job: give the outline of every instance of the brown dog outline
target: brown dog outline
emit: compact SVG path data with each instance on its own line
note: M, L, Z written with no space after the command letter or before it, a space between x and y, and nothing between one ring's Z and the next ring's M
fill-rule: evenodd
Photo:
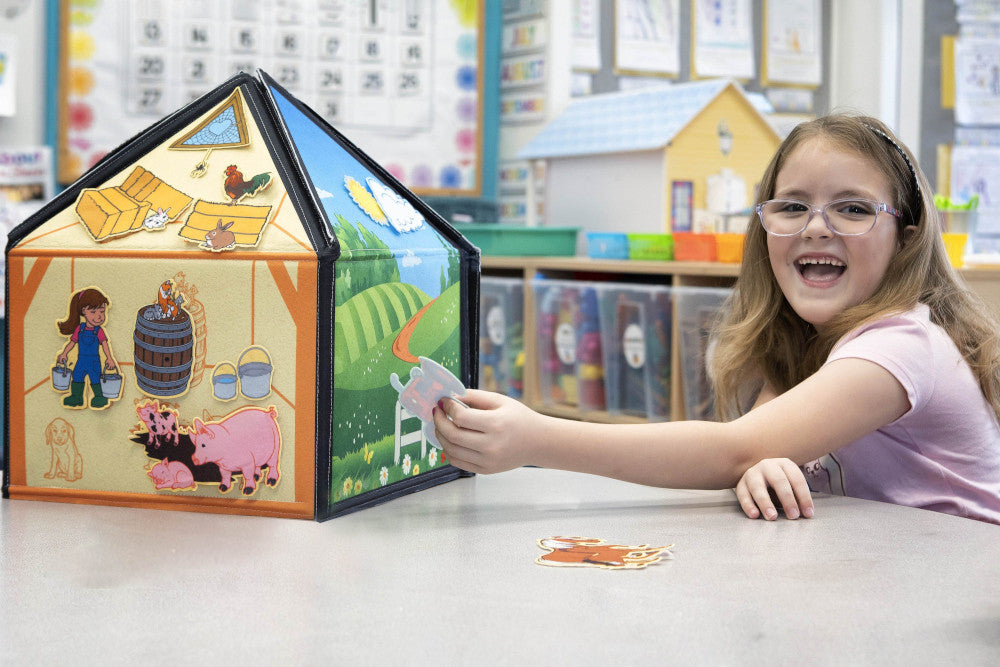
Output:
M75 428L63 418L56 417L45 427L45 441L51 452L51 461L49 471L44 474L45 479L60 477L69 482L73 482L81 478L83 473L83 461L75 442Z

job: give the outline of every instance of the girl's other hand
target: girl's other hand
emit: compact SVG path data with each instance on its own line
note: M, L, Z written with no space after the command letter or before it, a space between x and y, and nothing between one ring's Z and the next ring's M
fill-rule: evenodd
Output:
M60 354L57 358L57 365L65 365L67 362L68 358L66 354Z
M443 398L434 410L434 421L437 437L450 463L458 468L477 473L497 473L526 465L531 448L537 443L542 429L543 417L516 400L496 393L470 389L460 398L461 402Z
M767 520L777 519L777 512L769 489L773 489L775 495L788 519L797 519L800 515L810 519L813 515L814 508L807 482L800 468L792 460L784 458L762 460L747 470L740 479L735 489L737 497L745 514L752 519L758 518L762 515Z

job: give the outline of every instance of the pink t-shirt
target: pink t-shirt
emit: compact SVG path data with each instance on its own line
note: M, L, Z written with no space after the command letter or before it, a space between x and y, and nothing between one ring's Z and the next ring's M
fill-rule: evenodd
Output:
M945 331L930 321L930 310L924 303L913 310L866 325L845 336L833 348L826 363L846 358L858 358L875 362L890 372L906 391L911 408L897 420L824 457L803 466L811 490L820 491L928 509L1000 524L1000 426L966 361Z
M81 330L93 331L94 327L89 326L82 322L74 331L71 337L72 342L79 342L79 337ZM99 342L102 343L108 339L102 328L97 327L97 337Z

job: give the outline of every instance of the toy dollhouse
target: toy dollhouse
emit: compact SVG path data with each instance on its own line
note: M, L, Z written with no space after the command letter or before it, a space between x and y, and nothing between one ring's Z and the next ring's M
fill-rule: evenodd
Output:
M520 159L546 162L545 200L547 204L546 224L582 226L585 230L659 233L692 230L692 218L703 210L729 214L751 205L754 189L780 140L753 100L734 82L727 80L704 80L624 92L596 95L576 100L546 126L517 154Z
M460 476L429 443L425 418L406 410L417 387L398 378L431 381L430 365L457 391L477 376L479 253L460 234L321 118L262 73L237 76L123 144L11 234L7 252L7 422L4 497L323 519Z

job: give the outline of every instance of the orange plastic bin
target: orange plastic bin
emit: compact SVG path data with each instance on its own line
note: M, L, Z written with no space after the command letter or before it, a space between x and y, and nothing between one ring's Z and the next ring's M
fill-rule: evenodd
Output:
M714 234L702 233L683 232L674 234L674 261L717 261L717 243Z
M720 233L716 234L717 248L717 261L727 263L738 263L742 262L744 239L746 235L738 233Z

